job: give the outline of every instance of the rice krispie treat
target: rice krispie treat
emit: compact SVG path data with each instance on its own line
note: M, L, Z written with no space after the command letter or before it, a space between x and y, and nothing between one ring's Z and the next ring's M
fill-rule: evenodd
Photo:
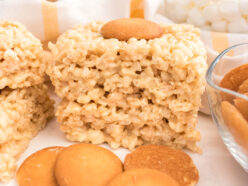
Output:
M45 127L46 123L53 115L53 101L49 99L47 92L47 88L44 84L32 87L13 90L7 88L0 91L0 163L0 180L5 182L10 180L14 175L16 168L16 164L19 157L24 151L27 147L30 141L39 131Z
M179 148L187 148L199 152L195 142L200 141L200 133L195 130L197 115L205 85L204 75L207 68L206 61L206 51L199 37L199 30L189 25L161 25L162 33L161 37L148 40L131 38L126 41L113 38L107 39L100 35L104 22L94 22L85 26L79 25L61 35L55 45L50 44L54 59L48 71L56 92L63 100L59 107L56 115L67 138L72 141L89 142L96 144L107 142L114 148L121 146L131 149L139 145L148 143L163 144ZM124 34L123 29L116 29L116 33ZM130 28L138 34L142 29ZM118 24L120 28L125 24ZM146 33L150 29L143 29Z
M42 60L43 51L41 42L36 38L22 25L16 22L0 21L0 89L3 89L5 87L9 87L13 89L18 88L27 87L39 84L43 82L45 73L46 64Z

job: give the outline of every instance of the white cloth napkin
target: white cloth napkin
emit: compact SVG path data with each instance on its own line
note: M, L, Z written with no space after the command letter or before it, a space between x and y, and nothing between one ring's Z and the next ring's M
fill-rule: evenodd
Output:
M53 2L46 0L0 0L0 19L11 20L18 21L22 23L37 37L41 40L46 40L50 38L48 32L56 32L56 34L53 33L52 36L57 36L77 24L84 24L90 22L94 20L108 20L120 18L125 17L129 17L130 7L129 9L130 0L74 0L60 0ZM47 29L47 27L52 27L52 25L54 29Z

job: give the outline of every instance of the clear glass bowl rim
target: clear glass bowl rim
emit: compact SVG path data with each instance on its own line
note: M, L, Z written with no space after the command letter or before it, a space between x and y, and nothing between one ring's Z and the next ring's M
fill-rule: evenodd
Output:
M247 101L248 101L248 96L245 95L229 89L223 88L213 82L212 78L213 72L215 68L218 63L225 55L227 53L231 50L237 47L244 45L248 45L248 43L243 43L235 45L234 45L226 49L219 54L213 61L210 65L207 71L206 76L206 80L209 86L210 86L215 89L229 94L243 99Z

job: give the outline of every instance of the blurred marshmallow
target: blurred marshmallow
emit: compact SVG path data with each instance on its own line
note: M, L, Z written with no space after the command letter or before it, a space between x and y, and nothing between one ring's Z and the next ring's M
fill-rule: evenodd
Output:
M228 24L228 31L231 32L239 32L243 33L248 32L248 24L242 17L240 20L231 22Z
M239 5L240 11L242 15L248 15L248 0L240 0L240 4Z
M164 0L165 2L166 11L165 12L167 17L175 22L181 23L183 22L192 24L203 29L222 32L228 32L243 33L248 32L247 26L248 24L248 0Z
M189 12L189 16L187 20L189 24L190 23L196 26L200 27L205 25L206 21L202 13L199 9L195 8L191 9Z
M220 21L221 21L221 17L217 6L215 5L210 5L206 7L203 10L203 15L207 21L213 22Z
M212 27L211 25L212 29L210 29L218 32L226 32L227 28L227 23L224 21L218 21L220 22L216 22L212 23Z
M235 21L240 19L241 17L240 11L239 8L239 4L233 0L222 0L224 1L220 2L219 7L220 15L221 15L223 19L225 19L229 21Z

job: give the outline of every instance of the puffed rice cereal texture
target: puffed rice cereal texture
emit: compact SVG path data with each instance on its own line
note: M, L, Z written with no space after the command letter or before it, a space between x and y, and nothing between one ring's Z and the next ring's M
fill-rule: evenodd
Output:
M29 142L40 130L44 128L47 122L53 115L53 101L49 99L47 92L47 88L44 84L31 87L12 90L8 88L0 90L0 181L6 182L13 178L16 168L16 163L20 156L28 146Z
M195 152L201 152L195 143L200 140L200 134L195 129L196 125L197 113L201 103L201 96L204 91L205 84L204 75L207 69L205 48L199 37L199 30L189 25L174 25L166 26L162 25L164 33L162 37L147 41L143 39L139 40L132 38L126 42L115 39L105 39L100 35L100 30L104 23L100 22L94 22L85 26L79 25L61 35L58 39L56 44L50 44L54 59L48 71L56 92L63 100L58 108L56 115L62 130L70 141L90 142L94 144L109 143L111 147L116 148L120 146L131 149L143 144L163 144L179 148L187 148Z
M19 88L27 87L39 84L43 82L46 68L46 64L43 60L43 51L41 42L30 33L22 24L15 22L4 21L0 21L0 89L7 87L14 89Z

